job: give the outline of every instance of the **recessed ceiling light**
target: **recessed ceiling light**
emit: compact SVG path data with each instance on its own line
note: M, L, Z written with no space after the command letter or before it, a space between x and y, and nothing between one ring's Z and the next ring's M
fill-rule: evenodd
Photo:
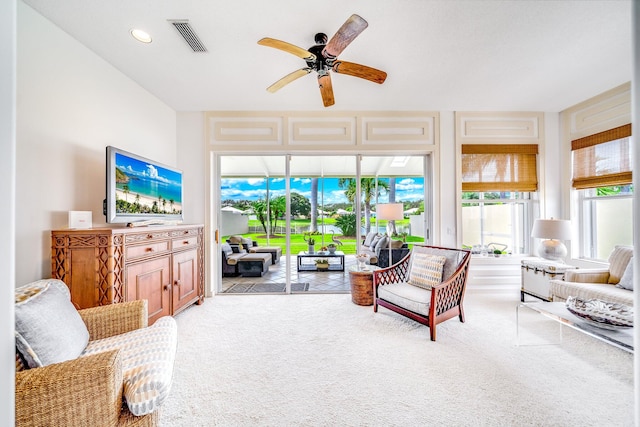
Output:
M143 43L151 43L152 39L150 35L146 32L142 30L133 28L135 29L130 30L131 35L137 40Z

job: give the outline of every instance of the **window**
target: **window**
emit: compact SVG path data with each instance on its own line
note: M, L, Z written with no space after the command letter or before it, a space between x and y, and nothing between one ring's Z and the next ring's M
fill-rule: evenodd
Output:
M537 191L537 145L524 144L512 145L499 144L491 145L476 145L464 144L462 148L462 237L464 246L471 247L473 252L479 252L479 248L485 246L490 250L516 254L529 254L529 231L531 227L531 194Z
M615 246L621 244L632 245L633 196L632 175L633 165L632 161L631 124L572 141L573 165L573 187L578 191L581 247L581 257L593 259L606 260Z
M491 250L498 250L513 254L528 254L529 250L530 210L530 194L526 192L462 192L462 237L464 245L472 248L473 252L480 252L480 247L485 246Z

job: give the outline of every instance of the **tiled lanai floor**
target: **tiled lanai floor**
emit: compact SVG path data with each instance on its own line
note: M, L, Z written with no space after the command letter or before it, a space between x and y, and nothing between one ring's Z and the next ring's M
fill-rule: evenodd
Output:
M322 271L318 272L314 271L297 271L297 260L296 255L292 255L289 260L290 279L292 283L309 283L308 292L350 293L349 271L349 267L356 265L355 255L345 255L345 271ZM223 277L222 282L222 290L223 292L234 284L239 283L286 283L287 257L283 254L278 263L274 265L270 265L268 273L261 277Z

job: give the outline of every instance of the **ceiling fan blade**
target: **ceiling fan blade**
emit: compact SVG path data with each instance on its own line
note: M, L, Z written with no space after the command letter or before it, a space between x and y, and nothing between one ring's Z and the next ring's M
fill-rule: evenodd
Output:
M318 82L324 106L327 107L334 105L335 102L331 78L329 74L325 74L318 77Z
M339 29L326 45L322 52L325 57L331 57L335 58L365 29L366 29L369 23L357 14L353 14Z
M315 61L317 56L307 50L294 45L287 42L271 38L263 38L257 42L259 44L265 46L274 48L279 49L297 56L308 61Z
M380 84L384 82L387 76L387 73L381 70L355 63L339 60L334 63L332 70L337 73L349 75L361 78Z
M267 92L274 93L286 85L303 76L308 74L313 70L310 68L302 68L291 73L282 78L267 88Z

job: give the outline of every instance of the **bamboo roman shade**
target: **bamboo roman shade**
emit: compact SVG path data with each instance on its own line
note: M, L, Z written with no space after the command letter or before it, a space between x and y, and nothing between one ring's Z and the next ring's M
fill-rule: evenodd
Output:
M607 186L632 184L632 165L631 124L623 126L572 141L573 165L573 187L577 189L583 189Z
M537 191L537 160L538 148L537 144L462 144L462 192L512 191L519 191L526 192Z

